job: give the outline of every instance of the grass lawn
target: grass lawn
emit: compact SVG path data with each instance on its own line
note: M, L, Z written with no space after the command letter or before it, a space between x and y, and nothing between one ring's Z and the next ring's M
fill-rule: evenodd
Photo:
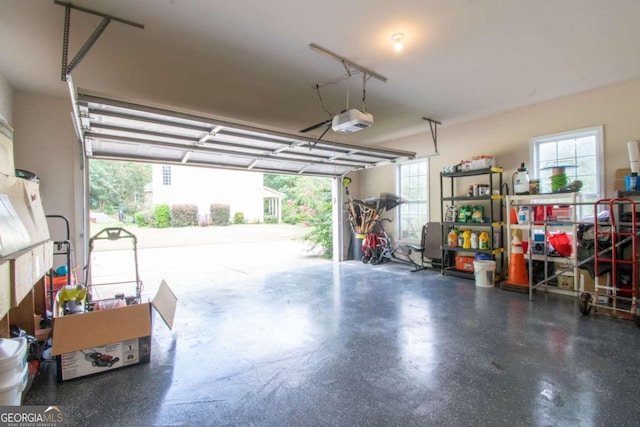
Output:
M300 224L296 225L284 224L234 224L227 226L221 226L165 228L140 227L134 224L108 223L90 223L90 236L94 236L107 227L121 227L136 237L138 248L154 248L237 243L263 241L302 241L303 236L310 231L309 227ZM115 241L100 240L94 241L94 250L105 250L130 248L132 244L131 239L122 239ZM124 232L121 236L127 236ZM106 237L106 234L100 236Z

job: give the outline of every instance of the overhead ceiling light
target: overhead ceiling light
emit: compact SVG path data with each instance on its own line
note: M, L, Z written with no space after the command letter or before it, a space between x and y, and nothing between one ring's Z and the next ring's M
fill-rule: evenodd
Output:
M391 36L391 39L394 43L393 47L396 52L400 52L403 48L403 41L405 37L405 34L401 33L396 33Z

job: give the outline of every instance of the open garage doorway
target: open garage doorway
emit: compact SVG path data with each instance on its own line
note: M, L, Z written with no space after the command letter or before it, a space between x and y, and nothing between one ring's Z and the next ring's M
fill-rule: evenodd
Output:
M329 262L332 256L332 178L320 177L268 174L256 172L97 159L89 159L90 236L96 236L106 228L122 228L135 236L135 249L130 239L94 240L88 258L92 283L109 284L129 283L137 271L144 286L143 294L151 294L163 278L174 287L196 282L213 286L256 276ZM118 287L104 286L100 298L113 298L113 292L129 294L134 290L129 284Z
M375 146L364 146L333 141L329 137L320 138L238 123L206 114L155 105L147 105L134 101L109 97L80 89L72 89L74 126L88 163L97 160L110 160L144 162L165 166L165 171L188 166L266 174L283 174L308 178L321 177L331 182L331 219L333 242L333 261L343 261L345 257L342 178L351 172L414 158L416 153ZM272 256L282 259L282 249L274 248L274 237L258 238L255 233L246 232L241 236L264 246L250 251L230 246L222 253L233 262L227 270L243 275L263 268L287 265L291 268L290 263L270 261ZM219 257L202 251L179 258L175 249L170 258L159 261L160 255L153 260L160 263L163 271L172 268L183 274L192 274L196 270L192 263L216 264ZM221 178L216 180L190 180L191 188L201 192L221 186L240 194L244 191L230 179ZM197 235L187 238L191 241L202 241L208 226L197 228ZM268 205L272 210L274 194L278 199L277 193L270 193ZM270 210L269 218L284 213L283 207L282 211ZM245 226L263 226L266 218ZM202 212L209 213L206 208L198 210L198 221L203 220ZM206 273L218 279L224 275L220 272ZM249 219L248 211L242 213L246 223ZM121 220L125 220L131 213L123 212ZM86 237L91 235L89 227L85 225ZM186 238L186 233L181 230L178 237ZM234 214L229 213L230 222L236 219ZM166 242L175 237L166 236L162 239ZM236 244L241 237L234 236ZM259 205L264 208L264 201Z

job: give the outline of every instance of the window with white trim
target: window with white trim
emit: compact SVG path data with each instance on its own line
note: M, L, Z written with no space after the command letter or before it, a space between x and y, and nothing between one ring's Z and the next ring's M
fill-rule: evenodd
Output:
M163 164L162 169L162 184L165 186L171 186L172 182L171 170L171 166L164 166Z
M581 197L583 201L591 202L602 198L604 194L604 163L603 126L595 127L530 138L531 162L530 166L532 177L540 179L540 193L551 193L553 189L553 179L562 178L557 176L560 167L564 167L564 171L568 184L576 180L582 182ZM583 209L582 214L588 215L593 213Z
M408 200L404 203L400 204L396 209L398 209L396 219L396 240L420 241L422 226L428 221L428 159L413 160L415 161L405 162L397 165L397 181L396 179L397 194Z

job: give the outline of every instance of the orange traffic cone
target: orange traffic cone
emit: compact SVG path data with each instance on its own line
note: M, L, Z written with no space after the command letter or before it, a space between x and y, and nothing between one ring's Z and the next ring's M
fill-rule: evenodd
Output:
M528 287L529 283L529 278L524 257L522 245L522 230L514 230L511 245L511 252L509 262L509 267L508 276L506 282L507 284L515 286L523 286Z
M518 220L517 209L514 207L512 207L510 211L510 223L513 224L518 224Z

